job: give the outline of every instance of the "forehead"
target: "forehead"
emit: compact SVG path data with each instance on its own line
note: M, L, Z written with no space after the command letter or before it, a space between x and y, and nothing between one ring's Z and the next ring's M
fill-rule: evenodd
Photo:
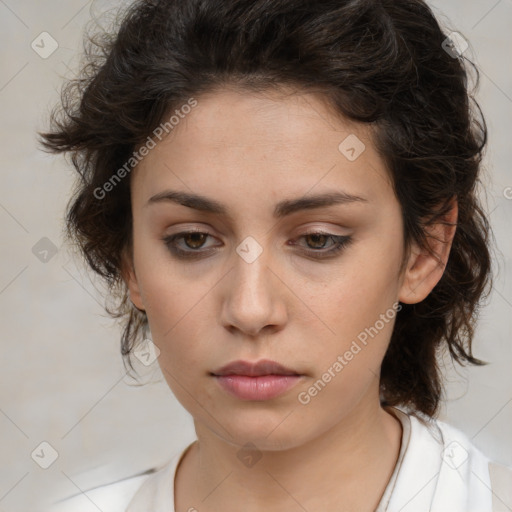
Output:
M320 151L325 149L326 144L318 144L328 133L331 140L335 142L342 137L357 132L361 138L370 139L370 130L366 125L355 123L337 114L324 97L317 94L307 93L284 87L257 92L253 92L233 87L222 89L216 89L197 98L198 105L182 121L171 134L167 141L179 138L181 144L185 138L192 143L222 151L226 146L251 148L256 145L285 152L304 153L316 148ZM186 130L186 137L181 136Z
M320 96L283 89L256 93L230 88L215 91L196 97L197 105L186 114L181 115L178 123L167 136L153 148L136 168L137 191L147 197L160 192L166 187L193 188L196 192L210 195L214 188L221 195L254 193L275 198L338 189L357 195L381 196L390 192L390 182L383 161L374 148L368 126L342 119Z

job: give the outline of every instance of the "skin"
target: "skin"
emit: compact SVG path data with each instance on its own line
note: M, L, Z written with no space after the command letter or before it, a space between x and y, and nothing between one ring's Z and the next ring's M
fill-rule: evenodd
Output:
M396 464L402 436L401 423L379 403L379 371L395 323L393 319L305 406L298 401L298 393L308 390L364 330L372 325L396 302L415 303L424 299L441 278L445 266L413 244L403 273L399 273L403 255L401 210L382 159L375 150L368 127L337 118L320 96L283 90L255 94L227 87L198 97L198 105L138 165L131 175L134 246L133 257L126 258L124 274L133 304L147 312L153 341L161 352L158 361L169 387L193 417L198 441L188 451L179 465L175 482L175 510L221 511L372 511L377 506ZM227 394L209 373L236 359L253 361L270 358L304 375L299 383L284 394L268 401L244 401ZM273 216L274 205L281 200L340 190L363 197L368 200L303 211L277 221ZM192 192L212 198L229 208L230 217L203 212L168 201L147 204L149 198L168 189ZM181 239L177 243L183 250L204 252L202 258L187 260L172 255L162 238L191 229L209 233L210 237ZM334 244L328 239L303 237L310 230L352 236L352 242L331 258L316 259L305 252L324 251ZM443 263L448 259L454 229L438 224L432 228L432 246ZM349 161L338 149L339 143L354 133L367 147L355 161ZM264 250L254 262L248 264L235 250L248 235L254 238ZM247 441L256 445L260 459L249 468L236 456ZM456 223L457 203L445 221Z

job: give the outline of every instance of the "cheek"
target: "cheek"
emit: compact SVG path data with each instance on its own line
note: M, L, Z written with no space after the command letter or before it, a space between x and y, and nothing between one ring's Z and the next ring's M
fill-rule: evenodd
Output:
M308 291L307 302L311 310L318 314L313 324L325 334L320 349L324 363L334 363L336 357L348 351L347 358L351 358L348 366L353 367L364 366L377 373L391 336L397 312L399 249L382 244L362 244L343 261L338 273L333 271L329 283L304 286ZM313 323L305 322L304 328L311 331Z
M206 376L205 361L206 355L211 348L212 339L206 339L199 328L204 320L203 304L198 293L184 291L175 280L166 284L166 280L148 281L146 289L150 298L146 311L153 341L159 350L158 364L169 387L179 402L189 411L195 406L193 397L199 399L203 393L202 389Z
M161 352L161 360L165 361L174 367L178 364L185 364L192 363L200 351L199 345L203 342L200 330L200 324L204 321L205 315L204 306L205 302L200 301L203 295L196 288L195 290L181 284L178 279L147 279L145 287L145 301L148 320L153 340Z
M332 314L331 325L335 333L324 337L316 350L311 352L311 360L315 373L299 391L301 393L297 400L305 415L303 420L307 423L311 417L324 418L325 422L336 422L348 411L355 407L367 393L370 388L378 391L380 369L400 306L378 299L359 303L348 301L343 307L343 298L339 298L338 315Z
M183 335L183 331L194 328L194 323L190 321L198 314L194 305L198 300L197 286L191 284L187 286L168 258L157 245L156 241L148 241L140 237L134 248L134 255L138 286L147 315L153 341L161 351L161 359L173 344L172 350L179 350L179 345L174 341ZM188 335L192 337L193 333L189 330Z

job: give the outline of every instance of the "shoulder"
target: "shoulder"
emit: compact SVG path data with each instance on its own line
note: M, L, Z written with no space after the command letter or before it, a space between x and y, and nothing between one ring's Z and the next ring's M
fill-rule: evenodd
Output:
M391 498L389 511L414 512L426 511L437 512L492 512L511 511L512 469L492 461L473 444L471 439L462 431L443 421L404 411L398 411L398 415L404 426L404 430L405 452Z
M47 512L98 512L98 510L102 510L110 512L125 512L129 503L140 487L156 470L151 469L143 473L78 493L68 498L53 504Z
M197 441L194 441L178 453L164 466L150 475L140 486L126 508L126 512L174 512L174 488L177 469L184 456Z
M493 498L495 505L493 512L506 512L512 510L512 467L503 465L489 460L489 467L491 486L493 493Z
M156 512L162 510L168 510L168 503L174 503L174 483L176 468L186 452L196 441L182 448L165 463L130 477L80 492L66 499L53 503L51 507L43 512L96 512L100 510L106 512L149 512Z
M460 475L464 467L468 468L473 486L482 486L487 487L491 490L492 512L503 512L512 510L512 467L493 461L478 448L473 443L467 435L455 427L441 420L434 420L429 425L425 425L434 439L439 442L442 449L442 465L447 467L447 471L456 472Z

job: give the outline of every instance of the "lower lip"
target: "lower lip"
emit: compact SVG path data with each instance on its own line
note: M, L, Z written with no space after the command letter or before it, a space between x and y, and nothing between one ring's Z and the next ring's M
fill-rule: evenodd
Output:
M284 393L294 386L301 378L301 375L269 375L250 377L252 376L232 375L226 375L224 376L215 376L222 388L232 395L243 400L268 400L276 397Z

